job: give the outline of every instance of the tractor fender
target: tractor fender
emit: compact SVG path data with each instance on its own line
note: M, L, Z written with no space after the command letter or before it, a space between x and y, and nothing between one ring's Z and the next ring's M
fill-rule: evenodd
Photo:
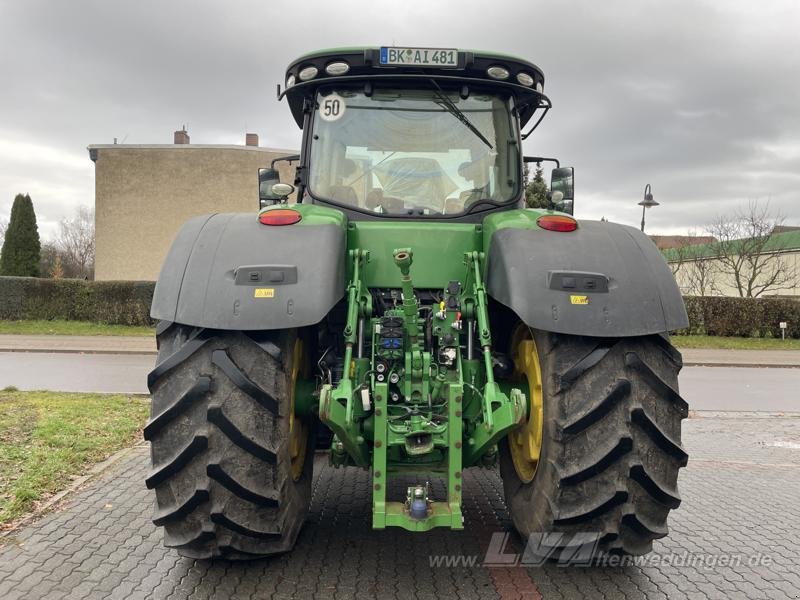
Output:
M486 278L488 295L512 309L529 327L558 333L604 337L626 337L662 333L688 327L688 320L679 288L662 255L650 239L636 228L607 222L579 221L578 229L572 232L552 232L535 227L529 228L507 227L495 230L489 242Z
M156 319L205 328L240 330L258 330L292 328L319 323L344 294L346 244L344 227L336 223L265 226L260 223L255 214L222 213L192 218L183 225L169 250L157 282L151 307L151 316Z

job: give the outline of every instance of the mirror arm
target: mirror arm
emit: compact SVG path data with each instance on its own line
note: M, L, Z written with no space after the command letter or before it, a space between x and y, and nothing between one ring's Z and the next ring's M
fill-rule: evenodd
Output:
M300 160L300 154L290 155L276 158L271 161L271 169L275 170L275 163L285 161L291 165L292 162Z
M547 103L536 108L542 108L544 109L542 113L531 128L527 132L523 133L521 131L521 139L524 140L528 138L539 125L542 121L552 106L549 101L547 98Z
M545 162L554 162L557 168L560 168L560 162L557 158L543 157L523 157L523 161L526 163L530 163L532 162L536 163Z

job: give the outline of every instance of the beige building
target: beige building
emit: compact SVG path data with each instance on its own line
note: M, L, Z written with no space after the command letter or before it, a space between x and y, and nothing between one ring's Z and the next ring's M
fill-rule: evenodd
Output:
M175 133L175 144L135 145L116 144L88 146L90 157L95 164L95 184L96 248L95 277L99 280L155 280L172 241L182 224L193 216L218 212L254 212L258 211L258 169L268 167L274 158L294 154L298 151L260 148L256 134L246 134L246 146L189 144L189 135L183 130ZM276 165L284 182L293 183L296 163L281 162Z
M759 294L764 297L772 296L800 298L800 228L783 228L771 235L761 254L752 260L753 268L750 262L744 260L739 272L745 290L748 279L752 277L754 291L758 292L770 281L776 281L781 283ZM683 294L703 296L741 296L735 279L728 268L715 258L715 246L717 242L712 243L674 247L665 250L664 255L671 267Z

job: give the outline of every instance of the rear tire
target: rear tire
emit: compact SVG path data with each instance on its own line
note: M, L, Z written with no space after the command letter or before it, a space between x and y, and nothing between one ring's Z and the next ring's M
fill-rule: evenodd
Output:
M677 375L682 365L680 353L662 335L612 340L534 332L542 374L544 415L541 457L532 480L524 484L515 470L507 439L502 440L500 465L507 505L516 529L526 538L534 533L538 546L529 549L537 558L586 560L587 543L594 557L604 553L645 554L652 550L652 541L667 534L667 514L681 503L677 485L678 470L686 465L688 456L681 445L681 420L688 415L688 406L678 393Z
M302 471L297 479L292 476L289 437L290 390L295 330L249 333L201 329L163 322L156 331L159 349L156 367L147 378L152 397L151 418L144 430L144 437L151 442L152 471L145 482L156 493L155 525L163 526L165 545L188 557L203 559L219 556L232 559L249 559L291 550L306 517L311 495L314 435L308 435Z

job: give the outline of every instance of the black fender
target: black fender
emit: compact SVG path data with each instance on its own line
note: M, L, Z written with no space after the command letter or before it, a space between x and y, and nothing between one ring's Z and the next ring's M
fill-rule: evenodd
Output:
M679 288L662 255L649 238L635 228L607 222L579 221L578 229L572 232L554 232L537 228L502 228L495 231L489 242L486 272L487 290L490 296L510 308L530 327L558 333L604 337L625 337L663 333L687 327L688 320Z
M157 282L151 307L151 316L156 319L207 328L241 330L283 329L312 325L323 319L344 294L346 243L344 227L332 223L270 227L260 224L255 214L223 213L192 218L184 224L169 250Z

